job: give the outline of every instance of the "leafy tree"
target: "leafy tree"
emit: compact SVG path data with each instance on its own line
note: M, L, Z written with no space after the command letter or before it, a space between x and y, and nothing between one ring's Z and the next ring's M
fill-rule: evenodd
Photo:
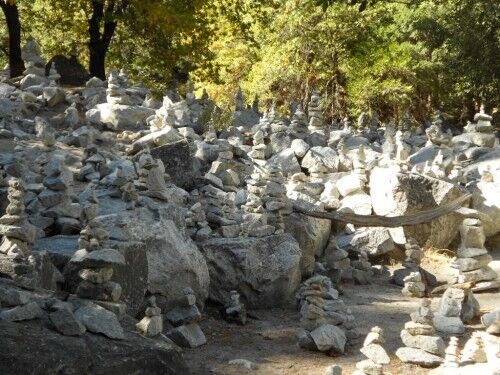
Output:
M10 77L16 77L21 75L25 69L23 61L21 57L21 26L18 7L15 0L0 0L0 7L1 7L5 17L8 31L8 53L10 73Z

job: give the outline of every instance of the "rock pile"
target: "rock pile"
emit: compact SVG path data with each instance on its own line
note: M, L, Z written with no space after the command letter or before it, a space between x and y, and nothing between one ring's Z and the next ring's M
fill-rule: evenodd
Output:
M433 314L430 308L430 300L423 298L422 303L416 312L411 313L411 320L405 324L405 328L401 332L401 338L405 347L399 348L395 353L402 362L416 364L425 367L435 367L443 362L442 356L444 355L445 347L444 341L439 336L433 336L435 329L433 325Z
M385 341L383 330L379 327L373 327L365 339L363 346L360 350L362 354L366 356L368 359L358 362L356 365L357 370L352 375L384 375L383 366L390 364L390 359L382 345Z
M457 258L452 265L458 270L457 283L475 282L476 289L488 285L498 278L496 272L487 265L493 260L484 246L485 237L482 225L480 220L476 219L467 218L463 222L460 228L461 243L457 251Z
M150 337L154 337L162 333L163 329L163 318L161 314L161 310L156 304L156 299L154 296L150 296L147 301L147 306L145 310L145 315L140 322L136 323L136 327L139 332L145 336Z
M299 333L299 345L304 348L326 352L340 353L344 353L346 343L349 341L351 343L358 339L359 335L355 328L354 317L349 309L339 297L337 290L334 289L329 278L325 276L316 275L310 278L303 283L296 296L300 306L300 324L305 329Z
M196 297L193 291L189 286L183 290L184 298L183 305L175 308L167 313L166 317L175 327L167 332L167 336L178 345L182 347L194 348L202 345L206 343L206 339L204 334L197 322L201 321L201 314L196 304Z

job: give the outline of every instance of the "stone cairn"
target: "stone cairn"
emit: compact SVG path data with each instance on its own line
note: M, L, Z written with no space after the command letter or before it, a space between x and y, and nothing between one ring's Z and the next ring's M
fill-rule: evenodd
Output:
M265 143L265 136L263 131L262 130L258 130L253 136L253 142L252 149L248 154L249 157L255 162L262 161L266 159L266 151L267 147Z
M355 327L354 317L349 309L339 297L338 291L333 287L330 279L325 276L317 275L310 278L303 283L296 296L300 307L300 323L304 330L300 332L298 337L300 346L307 349L325 352L344 353L346 343L352 344L359 338L359 334L354 327Z
M444 355L445 345L443 340L437 336L433 336L435 329L433 323L433 314L430 307L431 301L428 299L423 299L421 305L418 310L410 314L411 320L405 324L405 328L401 332L401 338L405 347L399 348L395 353L402 362L415 364L427 367L435 367L443 362L442 356Z
M485 349L485 344L483 340L482 336L480 332L474 331L471 337L466 343L462 352L461 360L460 361L461 365L466 365L480 363L487 363L487 357Z
M245 305L240 302L240 295L236 290L230 291L228 304L225 306L223 316L225 320L229 322L234 323L241 325L245 325L247 321L247 314Z
M251 237L262 237L267 235L283 233L284 227L283 216L291 213L291 208L286 195L286 190L283 177L278 167L274 165L270 165L265 169L252 173L251 179L247 181L248 194L246 203L243 207L244 212L243 219L242 232Z
M289 133L293 138L304 139L308 136L308 128L307 117L303 110L302 105L298 104L291 121Z
M360 250L362 251L356 252L357 259L351 260L351 264L352 268L351 270L353 279L356 284L363 285L370 284L370 279L373 275L373 270L367 254L364 250Z
M134 210L137 205L139 200L139 196L138 192L137 192L134 184L133 181L129 181L120 187L121 193L121 197L124 202L126 202L126 210Z
M330 278L337 289L339 289L340 285L341 278L343 270L349 269L351 265L348 252L338 247L336 239L334 235L331 235L327 246L324 252L324 264L327 274Z
M241 231L241 226L242 216L240 211L235 203L235 199L236 193L232 192L228 192L223 195L222 201L222 218L224 219L221 223L220 229L220 233L223 237L227 238L231 238L238 237Z
M25 285L32 285L36 277L33 261L31 258L31 246L35 239L37 233L36 228L28 222L24 204L25 187L22 180L15 178L10 178L7 199L9 203L6 209L6 213L0 218L0 233L3 237L0 246L0 258L6 257L8 261L0 261L0 273L11 275L16 280Z
M345 142L344 138L341 138L337 146L338 153L339 157L339 172L349 172L353 170L353 164L351 159L348 155L348 151Z
M453 336L449 339L449 343L445 350L445 356L443 366L444 369L455 369L459 368L460 364L460 351L458 345L458 338Z
M183 290L184 300L181 306L175 308L167 313L166 318L175 327L167 332L167 336L179 346L192 348L200 346L206 343L206 339L204 334L197 322L201 321L201 314L196 304L196 297L193 291L189 286Z
M323 114L321 108L320 101L320 97L317 92L313 92L311 96L310 100L308 104L309 128L310 133L315 133L319 134L322 139L326 142L329 136L327 133L326 125L324 121Z
M213 232L209 225L202 203L198 201L192 205L186 213L186 224L190 231L191 237L195 236L199 239L206 238Z
M114 68L109 75L108 80L108 87L106 91L106 98L108 104L120 104L127 105L131 104L131 98L127 95L125 87L126 83L122 74L120 77L120 73Z
M31 37L28 37L26 44L22 47L21 54L22 59L24 60L26 68L22 75L26 75L33 74L40 77L45 77L45 70L46 62L41 56L41 51L39 46L35 39Z
M355 364L357 369L352 375L384 375L383 366L390 364L390 359L382 345L385 342L383 329L379 327L373 327L365 339L363 346L359 351L368 358Z
M54 159L43 166L44 177L42 183L46 189L38 195L38 200L42 208L41 215L50 218L54 219L56 232L60 234L73 234L78 233L81 228L80 223L80 219L82 212L81 204L76 203L72 203L70 196L71 192L72 172L66 167L61 159Z
M451 286L445 291L439 302L439 309L436 315L435 323L438 330L448 333L455 334L461 334L466 331L463 323L470 322L479 315L480 306L469 287L455 287Z
M452 266L458 270L458 275L456 279L457 283L475 282L475 288L480 288L488 285L498 278L497 273L487 265L492 261L492 257L488 253L487 249L484 247L485 237L481 221L477 219L466 218L460 228L461 242L457 252L457 256Z
M414 238L409 238L405 246L405 252L406 258L402 265L407 269L410 270L410 274L403 279L404 283L404 287L402 291L403 295L413 297L417 297L419 298L424 296L426 287L422 280L422 277L419 269L424 253Z
M136 325L137 330L142 334L147 337L153 337L159 335L163 330L163 318L161 314L161 309L156 304L156 299L154 296L150 296L147 300L147 306L145 311L145 315Z
M98 181L105 175L109 172L107 168L106 159L99 151L98 147L94 144L89 144L85 149L85 154L82 162L83 166L79 171L78 176L80 180L93 181Z
M409 157L409 149L407 145L405 144L402 131L398 130L396 134L396 161L398 168L402 171L407 172L409 169L409 165L408 161Z
M78 250L70 261L80 266L79 275L82 280L78 285L76 289L76 295L81 298L94 300L95 303L113 312L121 319L125 312L125 305L119 301L122 291L121 285L111 280L116 266L125 265L125 258L120 252L114 249L104 247L104 241L108 240L109 234L96 220L92 220L87 225L80 233L80 237L78 242L80 250Z
M43 118L37 116L34 120L35 122L35 129L37 133L37 136L41 141L44 146L49 149L53 148L56 143L56 132L54 128L50 126L50 124Z

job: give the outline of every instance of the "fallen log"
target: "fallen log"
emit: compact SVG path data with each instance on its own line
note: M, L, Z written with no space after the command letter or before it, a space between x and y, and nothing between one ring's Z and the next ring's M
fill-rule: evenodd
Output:
M364 215L360 215L352 213L333 211L326 212L309 210L297 204L293 204L294 211L303 214L313 217L324 219L341 221L364 227L391 227L389 228L427 223L435 219L455 211L460 208L462 204L470 198L471 194L468 193L449 203L443 205L436 208L410 214L401 216L396 216Z

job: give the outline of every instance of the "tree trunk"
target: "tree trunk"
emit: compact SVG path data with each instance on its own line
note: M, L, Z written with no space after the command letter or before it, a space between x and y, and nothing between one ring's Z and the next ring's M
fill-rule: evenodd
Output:
M0 1L0 6L4 13L6 20L9 36L9 59L10 77L16 77L21 75L25 69L24 63L21 56L21 26L18 9L16 4L8 4L3 1Z
M106 15L105 17L104 5L104 1L94 0L92 2L93 11L92 16L89 20L89 28L88 30L90 39L89 44L89 55L90 59L89 64L89 71L91 76L94 76L104 80L106 79L105 65L106 55L112 38L117 25L117 22L113 20L113 14L115 5L115 1L110 1L106 9ZM104 25L102 34L101 36L100 25L104 19Z

